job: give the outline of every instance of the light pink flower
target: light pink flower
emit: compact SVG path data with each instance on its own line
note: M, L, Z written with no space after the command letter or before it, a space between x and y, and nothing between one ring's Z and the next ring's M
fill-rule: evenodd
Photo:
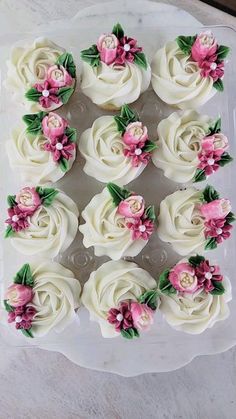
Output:
M47 151L51 152L53 155L53 160L57 162L62 158L66 158L64 159L68 160L73 157L73 151L74 151L76 147L75 143L69 142L68 138L65 134L63 137L51 138L49 142L44 144L44 150Z
M12 285L8 287L5 297L5 298L10 306L15 307L20 307L25 305L31 301L32 301L33 295L33 291L31 287L20 284L12 284Z
M217 49L217 43L211 31L206 31L201 33L200 33L197 37L192 47L191 52L192 57L194 61L198 62L204 60L205 58L210 56L216 53Z
M205 60L201 62L199 62L199 66L201 69L201 73L200 73L202 77L210 77L212 78L214 82L223 77L224 73L224 61L216 62L216 60L217 58L215 54L214 56L210 57Z
M114 325L116 331L119 332L123 329L125 330L133 327L133 320L131 312L129 303L124 301L119 304L118 308L112 308L109 310L107 319L110 324Z
M5 221L5 222L11 226L13 230L13 231L17 232L27 228L28 227L29 227L28 217L28 213L24 211L24 212L21 211L17 205L13 206L15 207L9 208L7 209L9 218Z
M50 67L49 67L47 71L47 79L51 87L55 87L58 88L72 85L73 81L72 77L70 75L64 67L59 65L54 65Z
M99 38L97 42L97 48L100 54L100 59L107 64L111 64L115 61L117 52L117 47L119 43L119 41L115 35L113 34L102 34Z
M33 86L41 95L39 98L39 103L42 107L46 109L51 107L54 103L59 106L62 105L62 102L58 96L57 97L58 92L58 88L54 87L53 88L47 80L42 83L43 84L37 83Z
M65 129L68 125L68 122L63 118L57 114L53 112L51 112L43 118L42 123L43 134L47 137L52 138L58 137L64 134Z
M208 221L204 223L204 224L206 228L204 232L206 238L215 238L217 243L220 243L229 238L231 234L230 231L233 227L231 224L227 224L225 219L212 219Z
M141 330L145 331L149 330L154 320L153 318L154 312L148 305L135 302L131 302L131 304L130 308L133 320L134 327L139 330Z
M220 133L217 133L212 135L204 137L202 140L201 145L203 150L212 151L216 151L220 153L219 155L222 155L228 148L228 139L224 134Z
M184 263L179 263L174 266L171 270L169 274L169 280L175 289L179 291L188 293L192 293L196 291L198 287L198 282L197 278L195 274L195 269L188 263L186 263L182 262Z
M147 140L148 136L147 127L143 126L142 122L138 121L131 123L127 126L124 134L123 135L123 140L125 144L130 145L132 144L136 145L140 143L140 142L143 143Z
M206 220L206 221L214 219L224 219L232 209L230 201L227 199L225 199L221 198L223 199L218 199L208 203L200 205L199 209L202 215Z
M120 202L118 209L119 214L120 214L128 218L138 218L138 219L142 216L144 212L145 204L143 197L138 195L133 195Z
M154 230L155 226L153 221L147 218L148 219L132 219L127 222L126 225L132 232L132 240L142 239L145 240L149 240L150 237Z
M118 65L124 65L126 61L131 62L135 61L134 60L134 54L142 51L142 48L137 46L137 40L133 39L134 38L129 38L125 35L124 37L120 39L120 43L117 48L117 56L115 62Z
M26 188L21 189L19 193L16 195L15 199L16 203L17 201L18 207L22 212L27 212L25 213L30 214L36 211L36 209L40 206L41 202L41 200L39 194L37 193L35 188L28 187L24 187Z

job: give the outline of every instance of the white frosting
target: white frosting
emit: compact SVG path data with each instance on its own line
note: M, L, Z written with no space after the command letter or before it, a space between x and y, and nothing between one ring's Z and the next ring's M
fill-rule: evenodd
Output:
M86 161L84 168L85 173L102 182L108 183L107 182L112 181L122 186L127 184L136 178L144 169L146 165L142 163L137 167L133 167L130 158L124 156L123 151L125 145L121 133L118 131L116 123L113 116L102 116L95 120L91 128L87 129L81 136L79 144L79 149Z
M168 295L161 294L161 303L159 307L169 325L178 330L192 334L198 334L211 327L218 321L226 319L229 315L228 302L232 299L230 281L226 278L224 278L225 293L221 295L212 295L211 293L207 293L203 290L199 290L192 294L184 293L180 293Z
M159 168L163 169L166 177L174 181L184 183L192 181L195 175L197 167L199 163L198 154L201 149L201 144L202 138L206 136L211 121L209 117L205 115L201 115L194 111L188 111L180 112L173 112L168 118L164 119L159 123L157 131L158 133L158 149L154 150L152 157L153 163Z
M53 157L52 153L44 150L43 146L48 140L41 134L34 135L28 134L24 128L18 127L12 131L12 139L6 143L6 147L10 165L12 169L17 171L21 176L22 180L28 184L41 185L54 183L66 174L60 168L59 164L53 161ZM76 151L72 149L73 157L68 160L69 169L70 169L75 159Z
M162 241L168 242L172 245L175 251L181 255L186 255L190 253L204 250L205 239L204 232L204 219L201 217L200 212L196 207L201 203L200 197L202 192L192 187L185 190L175 192L164 199L160 205L160 213L158 219L158 227L157 231Z
M126 62L124 66L112 65L108 65L101 61L99 67L93 67L83 61L81 89L83 93L87 96L97 105L103 107L110 107L119 109L122 105L131 103L138 99L141 93L147 89L150 83L151 73L150 65L146 71L134 63Z
M165 102L170 105L176 106L181 109L194 109L202 105L212 98L216 92L216 90L213 86L213 79L210 77L201 77L199 67L196 62L189 60L189 56L185 55L178 46L176 41L166 42L165 46L157 51L154 57L151 65L152 71L152 86L157 95Z
M119 336L112 325L107 322L108 309L117 307L121 301L128 300L135 300L147 290L156 288L156 282L149 273L139 267L134 263L121 260L116 262L112 261L105 263L97 269L97 271L91 273L89 280L85 283L82 296L82 302L89 311L91 320L97 321L100 325L102 336L108 338Z
M59 333L63 331L76 317L75 311L80 305L80 299L81 287L79 281L75 279L73 273L59 264L51 261L42 261L39 263L30 263L31 270L34 280L34 288L33 286L34 296L31 304L29 305L34 307L37 312L32 322L32 332L34 337L40 337L46 334L52 329Z
M29 219L29 227L14 234L14 236L10 239L12 244L16 250L26 255L31 255L40 254L40 256L51 258L56 256L59 252L63 252L67 249L74 239L78 229L78 210L76 204L66 194L59 192L50 206L45 206L41 205Z
M100 194L95 195L83 211L82 214L86 224L80 225L79 229L84 236L83 243L86 248L94 246L94 252L96 256L108 255L112 260L117 260L125 256L129 256L133 257L138 255L147 243L147 241L142 239L132 240L131 230L128 229L125 224L125 218L118 213L117 208L113 203L111 196L106 187Z
M42 83L46 77L46 72L49 67L55 64L57 58L65 52L65 50L46 38L36 38L32 45L26 45L22 47L14 47L11 52L10 60L7 61L8 71L5 85L13 94L13 100L23 103L30 111L35 112L39 111L41 108L37 102L28 101L24 96L27 91L36 83ZM55 104L47 110L55 109L59 106Z

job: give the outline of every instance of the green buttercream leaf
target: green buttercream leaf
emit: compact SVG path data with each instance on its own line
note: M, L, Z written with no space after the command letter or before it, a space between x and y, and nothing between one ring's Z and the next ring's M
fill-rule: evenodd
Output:
M5 300L3 301L5 309L8 313L14 311L14 308L10 305L8 304L7 300Z
M16 274L14 278L14 283L32 287L34 286L34 280L31 271L30 265L27 263L28 264L24 264L21 268Z
M68 138L70 142L76 143L77 139L77 130L74 128L67 127L65 130L65 134Z
M36 114L32 114L24 115L22 119L26 123L27 127L27 133L31 133L36 134L40 132L42 132L42 122L43 118L47 115L47 112L44 112L42 111Z
M236 219L236 218L233 212L230 211L227 215L226 218L226 222L229 224L233 223Z
M188 261L191 265L195 267L199 265L199 264L205 260L206 259L202 256L198 255L194 256L191 256L188 260Z
M126 128L130 123L135 122L139 120L138 114L134 111L127 105L123 105L121 109L121 110L120 114L115 116L114 118L116 122L118 131L122 133L122 134L125 132Z
M221 117L220 117L212 123L209 128L210 134L208 135L212 135L221 131Z
M207 185L203 191L203 197L204 201L208 203L215 200L219 199L219 193L215 190L213 186L209 185Z
M140 67L146 70L147 70L148 64L145 54L142 52L138 52L134 54L134 63Z
M33 338L34 337L32 332L32 328L28 329L18 329L21 331L23 335L29 338Z
M98 50L96 45L94 44L89 48L81 51L80 55L82 60L86 62L91 66L94 67L98 67L100 63L100 54Z
M164 294L171 295L169 294L174 294L177 292L176 290L172 285L168 278L169 276L170 271L169 269L165 269L167 270L163 271L159 277L159 287L160 291Z
M120 187L117 185L113 183L108 183L107 186L107 188L113 200L114 205L117 206L121 203L120 202L131 196L131 192L125 189Z
M116 26L115 24L112 30L112 33L119 39L123 38L124 36L124 31L121 25L119 24L121 23L117 23Z
M48 206L50 206L58 193L59 193L59 191L53 188L48 188L36 187L36 191L39 195L42 201L43 205Z
M179 47L183 52L186 55L190 55L191 53L191 49L196 39L197 35L193 36L178 36L176 39L176 41Z
M206 243L204 248L206 249L204 250L212 250L216 248L217 248L217 242L215 238L214 237L210 237L212 238L207 239Z
M129 339L133 339L135 337L139 337L139 333L137 329L135 328L131 328L127 329L123 329L121 330L121 334L124 338Z
M154 221L156 220L155 209L156 208L152 205L153 206L148 206L145 210L145 216L151 220Z
M210 293L213 295L220 295L224 294L225 290L225 289L221 281L216 281L212 280L212 284L214 287L214 288Z
M25 97L30 101L38 102L40 97L41 97L41 93L36 90L38 89L34 88L30 88L25 94Z
M220 47L219 45L216 53L217 55L217 60L220 61L224 60L228 55L230 51L230 48L226 46L222 45L220 45Z
M158 290L154 289L156 290L151 290L147 291L141 295L138 299L138 302L142 304L147 304L152 310L156 310L157 308L157 300L159 295Z
M7 198L7 202L9 207L12 208L15 206L16 206L17 202L16 204L15 197L17 196L13 195L8 195Z
M71 76L73 78L77 77L76 76L76 67L73 58L72 54L70 53L65 52L58 58L56 64L63 66Z
M229 163L233 161L233 157L232 157L228 154L230 153L224 152L221 156L219 161L217 163L222 167Z
M213 87L217 90L221 92L224 91L224 87L223 83L221 79L216 80L213 84Z
M11 225L8 225L5 231L5 233L4 237L6 238L10 237L14 235L14 231Z
M157 150L157 144L149 140L148 139L145 143L145 147L144 145L143 150L144 151L149 153L155 150L156 148Z
M57 96L59 97L63 104L66 104L69 100L74 91L74 88L72 87L63 87L59 89L58 92Z
M206 175L204 171L204 170L198 168L195 173L195 175L193 179L193 182L200 182L205 180L206 179Z
M60 169L64 172L67 172L69 169L69 164L67 159L63 158L62 157L59 161L59 165Z

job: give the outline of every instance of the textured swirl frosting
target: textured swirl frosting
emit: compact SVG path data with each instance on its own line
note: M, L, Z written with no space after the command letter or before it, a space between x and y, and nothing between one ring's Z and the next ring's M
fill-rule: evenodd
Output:
M142 163L137 167L132 166L132 163L130 158L124 156L123 151L125 145L121 134L117 129L117 125L113 116L102 116L95 120L91 128L87 129L81 136L79 144L79 149L86 161L84 168L85 173L93 177L102 182L114 181L116 184L125 185L139 176L146 166L146 165Z
M97 105L106 109L120 109L122 105L131 103L137 100L141 94L147 89L150 83L151 73L150 65L146 71L135 64L130 62L126 62L125 65L120 66L116 65L108 65L101 61L99 67L92 67L87 63L83 61L83 69L81 87L83 93L87 96Z
M28 89L30 89L34 84L43 82L45 78L47 70L50 66L54 65L58 57L65 52L65 50L46 38L37 38L32 45L27 45L23 47L14 47L12 50L10 59L7 63L8 69L7 77L5 85L13 94L14 101L19 101L24 103L30 111L35 112L40 110L39 104L35 102L24 101L24 95Z
M118 306L121 301L128 300L137 300L138 297L146 291L156 287L156 282L149 273L139 267L134 263L121 260L116 262L110 261L104 264L97 269L97 271L91 273L89 280L85 283L82 296L82 302L89 311L91 320L98 321L100 326L102 335L107 338L119 336L112 325L107 322L107 317L109 309Z
M152 156L153 163L159 168L163 169L166 177L177 182L185 183L193 180L197 167L199 163L198 154L201 148L201 141L206 135L209 129L209 125L211 121L209 117L205 115L201 115L194 111L187 110L183 112L173 112L170 116L159 123L157 131L158 133L158 150L155 150Z
M44 150L43 146L48 140L41 133L34 135L28 134L24 128L18 127L12 131L12 136L11 140L7 142L6 147L10 165L13 170L18 170L24 182L40 185L54 183L66 174L61 170L59 165L53 159L52 153ZM70 169L75 159L76 151L73 149L73 157L68 160L68 170Z
M12 244L16 250L26 255L32 255L39 254L44 257L54 257L67 249L74 239L78 228L78 210L76 205L73 200L63 193L59 192L54 199L52 204L48 206L41 205L29 218L29 227L23 230L19 231L10 239Z
M203 78L200 74L201 70L195 61L190 61L189 56L184 55L184 54L178 46L176 41L166 42L165 46L157 51L154 57L151 65L152 71L152 86L157 95L166 103L173 106L176 106L181 109L194 109L206 103L216 93L216 89L213 86L213 79L210 77Z
M197 208L201 201L202 192L192 187L185 190L180 190L166 197L160 204L160 213L158 219L159 222L157 230L160 238L165 242L169 242L173 247L175 251L181 255L186 255L192 252L204 250L205 235L204 237L204 220L198 208Z
M178 330L192 334L197 334L201 333L206 329L211 327L218 321L226 319L229 314L228 302L231 300L231 285L229 280L225 277L224 281L225 293L221 295L214 295L201 289L198 290L192 294L184 293L180 293L168 295L161 295L161 303L159 307L168 323L173 327Z
M53 329L60 334L76 316L75 311L80 305L80 299L81 287L79 281L75 279L73 273L58 263L45 261L41 261L40 263L31 263L31 269L34 280L34 285L33 289L34 295L31 305L36 309L36 314L34 317L32 324L33 337L40 337L46 334Z
M126 227L125 217L119 214L116 207L114 206L112 198L106 187L101 193L94 196L90 202L85 208L82 213L85 223L78 228L84 236L83 243L86 248L94 246L94 251L96 256L108 255L112 260L117 260L125 256L129 256L133 257L139 254L148 242L141 238L133 241L131 231Z

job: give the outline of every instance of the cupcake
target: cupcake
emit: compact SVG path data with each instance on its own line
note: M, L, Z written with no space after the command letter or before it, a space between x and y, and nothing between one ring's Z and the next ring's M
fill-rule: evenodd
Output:
M9 195L7 199L8 205L8 218L6 222L7 227L5 233L6 238L10 237L11 243L16 250L26 255L34 255L39 254L42 256L50 258L57 256L59 252L64 252L70 245L74 239L78 228L78 209L73 200L65 194L53 188L33 187L24 187L15 195Z
M161 202L160 207L158 230L159 237L165 242L169 242L177 253L181 255L186 255L193 252L214 249L231 235L232 223L235 219L234 215L231 211L231 205L228 199L220 199L218 192L211 186L206 186L204 190L198 190L192 187L188 188L184 190L180 190L168 196Z
M121 185L126 185L140 175L150 160L151 152L157 147L154 143L148 139L148 134L147 127L140 122L137 113L128 107L128 105L124 105L121 110L121 114L114 116L102 116L95 120L91 128L87 129L81 136L79 144L79 148L80 152L86 161L84 168L85 173L104 183L111 181Z
M95 195L83 211L82 216L86 222L78 228L84 234L83 243L86 248L94 246L94 251L96 256L106 255L115 260L128 256L134 257L138 255L147 243L155 228L155 213L153 205L146 207L143 197L130 192L110 182L105 189L99 194Z
M75 311L80 305L80 301L81 287L79 281L75 279L73 273L59 264L51 261L41 261L37 263L24 264L16 274L13 280L13 284L8 287L5 294L4 305L8 315L8 323L14 323L15 328L23 333L26 337L33 338L41 337L54 330L60 334L76 317Z
M53 183L59 180L71 168L76 156L76 129L69 127L68 121L53 112L46 113L40 112L36 114L23 115L23 119L28 128L23 127L19 127L13 130L11 140L7 142L7 152L11 168L17 170L24 182L41 185Z
M83 93L91 99L93 103L106 110L116 110L121 108L124 104L128 104L136 101L139 97L149 86L151 77L151 70L145 55L142 51L143 49L138 45L136 40L125 35L123 29L119 23L113 27L112 33L100 35L97 43L85 50L81 51L81 58L83 62L81 88Z
M148 272L140 268L134 263L121 260L116 262L112 261L105 263L97 269L97 271L91 273L89 280L85 283L82 296L82 301L84 305L88 310L90 314L90 319L99 323L101 331L103 337L108 338L116 337L120 335L125 338L130 339L135 337L139 337L139 333L148 330L153 323L153 317L158 305L157 293L156 289L157 285L155 281Z
M156 52L151 65L152 71L152 85L155 92L161 100L170 105L175 106L181 109L194 109L202 105L212 98L217 91L223 91L224 61L229 52L229 48L219 44L213 35L210 31L206 31L194 36L179 36L173 41L167 42L164 46Z
M211 327L217 322L221 320L225 320L229 315L228 303L231 299L231 286L230 281L221 274L219 266L212 264L202 256L196 255L186 260L182 260L176 264L173 268L165 270L160 276L159 281L159 289L161 293L160 297L161 303L159 307L169 325L178 330L192 334L198 334Z
M76 69L72 55L48 39L46 38L37 38L32 45L26 45L22 47L14 47L11 53L10 60L6 62L8 67L7 78L5 84L8 90L12 91L14 101L23 103L30 111L35 112L42 110L51 111L67 103L75 89L76 79Z
M176 182L182 183L203 181L210 175L228 163L232 161L232 157L226 151L228 148L228 139L221 131L221 119L219 118L213 122L207 115L202 115L192 110L173 112L169 117L160 122L157 129L158 135L158 139L157 143L158 149L153 152L152 159L155 166L162 169L166 177Z

